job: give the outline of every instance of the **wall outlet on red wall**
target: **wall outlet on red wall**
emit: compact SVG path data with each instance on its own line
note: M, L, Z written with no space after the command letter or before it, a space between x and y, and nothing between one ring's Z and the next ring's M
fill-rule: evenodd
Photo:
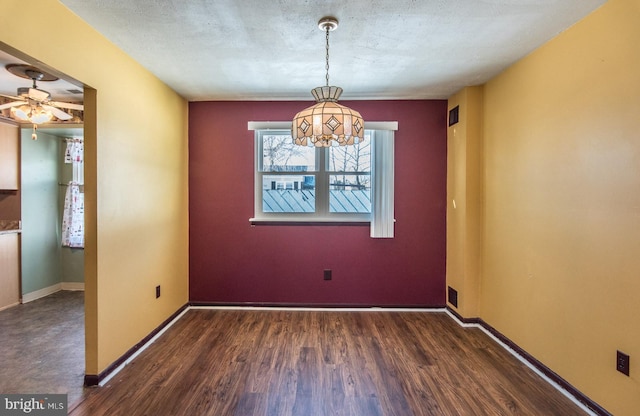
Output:
M324 272L324 280L332 280L332 270L330 269L325 269Z

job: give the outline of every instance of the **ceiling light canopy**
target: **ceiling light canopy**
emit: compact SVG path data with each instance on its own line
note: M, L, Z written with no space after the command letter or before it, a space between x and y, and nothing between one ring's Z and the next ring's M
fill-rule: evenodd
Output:
M293 120L292 131L293 142L297 145L323 147L352 145L364 141L364 121L359 112L337 103L343 88L329 85L329 32L335 30L338 26L338 21L332 17L326 17L319 20L318 27L326 33L326 86L314 88L311 92L317 103L297 113Z

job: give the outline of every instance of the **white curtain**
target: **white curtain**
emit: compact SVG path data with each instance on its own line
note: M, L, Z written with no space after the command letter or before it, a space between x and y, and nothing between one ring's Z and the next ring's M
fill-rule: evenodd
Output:
M65 197L64 210L62 224L62 245L74 248L84 248L84 194L80 192L80 185L74 182L69 182Z
M68 184L65 197L62 225L62 245L75 248L84 248L84 193L80 190L84 183L84 155L82 139L66 139L65 163L69 163L73 165L73 179Z
M72 180L80 185L84 185L84 156L83 139L66 139L66 145L65 156L64 163L73 165L73 173Z
M373 154L373 174L374 180L372 192L372 218L370 228L370 236L373 238L394 238L394 232L394 131L390 130L375 130Z

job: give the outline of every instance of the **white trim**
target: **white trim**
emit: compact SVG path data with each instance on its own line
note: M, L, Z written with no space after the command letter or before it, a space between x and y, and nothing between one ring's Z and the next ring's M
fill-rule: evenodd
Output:
M61 282L48 287L25 294L22 295L22 303L28 303L41 298L45 297L62 290L75 291L84 291L85 284L82 282Z
M429 313L436 312L441 313L447 310L444 308L413 308L359 307L292 307L284 306L280 307L276 306L266 306L262 307L246 306L189 306L188 309L199 310L239 310L262 311L310 311L329 312L333 311L338 312L418 312Z
M62 290L62 283L57 283L57 284L38 290L28 293L22 295L22 304L27 303L47 296Z
M248 121L248 130L292 130L292 121Z
M465 328L478 328L505 350L517 359L524 364L541 378L574 403L589 415L594 416L598 415L578 400L571 394L554 381L548 377L517 352L504 343L483 326L477 323L465 323L460 320L446 308L446 313L456 322L461 326Z
M85 289L85 283L83 282L62 282L61 285L61 290L70 291L84 291Z
M253 224L278 223L328 223L336 223L355 224L360 223L365 225L371 222L370 218L368 218L369 214L363 214L362 217L352 214L355 218L345 218L342 216L338 218L320 217L306 218L302 216L286 216L284 215L276 217L274 216L261 218L259 217L250 218L249 222Z
M248 130L291 130L292 126L292 121L248 121ZM395 131L398 130L398 121L365 121L365 130L391 130Z
M365 121L365 129L376 130L388 130L397 131L398 129L398 122L396 121L368 121L370 122Z
M274 223L288 223L292 224L299 223L315 224L330 223L369 223L371 219L371 212L354 213L346 212L330 212L331 193L330 184L330 177L339 172L330 171L328 162L329 148L307 148L313 153L315 160L314 168L308 171L299 172L293 171L265 170L263 164L264 137L277 136L281 138L291 137L291 130L277 129L259 129L254 132L255 165L254 170L254 217L248 219L251 225ZM265 190L264 179L271 176L296 178L305 177L313 177L315 182L315 210L311 212L263 212ZM372 140L371 149L375 147L375 130L367 130L364 135ZM346 172L347 175L360 175L372 177L370 172ZM273 122L263 122L272 127L275 126L282 127L281 123ZM256 126L258 122L250 122L250 126ZM298 147L289 141L289 146ZM311 159L310 155L306 155Z

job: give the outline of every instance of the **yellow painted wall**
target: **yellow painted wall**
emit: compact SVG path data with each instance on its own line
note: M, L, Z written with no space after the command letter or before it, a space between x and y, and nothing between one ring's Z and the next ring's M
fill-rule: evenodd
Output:
M31 57L34 64L39 61L87 85L85 96L86 216L87 238L85 267L87 324L87 374L98 374L188 301L188 103L56 0L41 0L27 9L23 0L3 0L0 18L0 38L4 44ZM162 285L162 297L155 299L155 285Z
M486 84L484 106L484 197L483 248L480 314L482 318L592 399L616 415L637 415L640 409L640 203L640 0L610 0L599 9ZM631 355L631 378L615 370L617 348Z
M448 127L447 150L448 157L447 186L447 285L458 291L458 307L448 304L464 318L479 317L479 293L481 281L482 195L482 159L483 87L477 86L464 89L447 100L449 111L458 106L459 122Z

